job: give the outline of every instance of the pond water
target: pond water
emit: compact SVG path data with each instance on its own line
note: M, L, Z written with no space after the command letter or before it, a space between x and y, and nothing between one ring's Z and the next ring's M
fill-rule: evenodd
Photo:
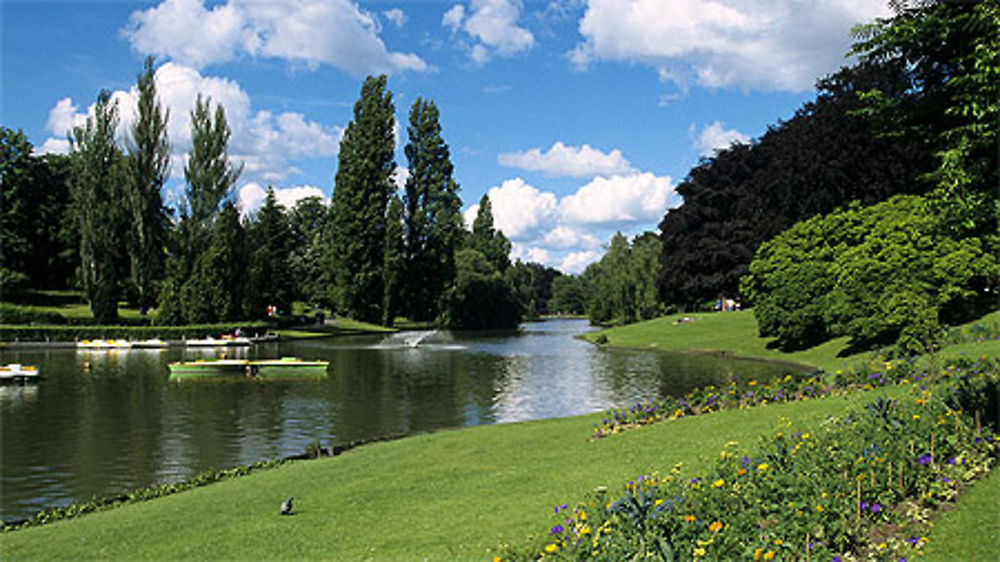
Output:
M572 337L590 329L584 320L554 320L524 324L517 333L408 332L383 336L357 336L271 343L244 350L182 350L81 351L69 349L0 350L0 363L38 364L43 377L37 383L0 385L0 495L3 520L28 517L42 508L106 496L153 484L185 479L210 468L219 469L302 453L308 444L318 442L327 447L362 439L456 427L575 415L630 405L645 396L682 394L697 386L743 376L760 377L790 369L770 363L652 352L600 349ZM252 358L298 357L329 360L330 374L324 379L267 381L169 380L168 362L220 355Z

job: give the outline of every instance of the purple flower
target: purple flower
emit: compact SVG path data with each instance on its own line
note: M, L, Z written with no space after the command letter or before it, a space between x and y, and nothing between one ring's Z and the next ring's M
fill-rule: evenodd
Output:
M873 513L878 513L882 510L882 506L880 504L876 503L875 503L870 508Z
M951 481L948 477L942 476L941 479L942 482L946 483L950 483Z
M551 528L550 535L554 535L562 533L564 529L562 525L557 525Z
M833 557L831 562L842 562L842 558L838 555L837 555Z
M860 505L861 509L864 510L868 510L869 506L869 503L866 501L862 501Z
M954 465L956 461L956 458L953 457L949 459L948 464L950 465Z
M910 538L906 539L906 542L916 545L919 541L918 537L912 536Z
M931 455L929 454L925 454L919 457L918 458L918 464L922 466L923 466L930 463L931 461Z

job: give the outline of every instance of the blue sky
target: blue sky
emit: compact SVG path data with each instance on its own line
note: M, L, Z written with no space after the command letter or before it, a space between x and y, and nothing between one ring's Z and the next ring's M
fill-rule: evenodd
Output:
M231 157L246 164L235 195L247 213L257 207L268 184L289 204L302 195L331 195L339 140L366 74L388 73L400 128L396 163L405 178L405 131L410 106L419 97L433 99L439 107L445 140L450 145L465 209L470 216L482 195L489 192L497 225L513 240L515 256L576 273L598 257L616 229L631 235L656 228L665 211L681 202L673 190L699 158L734 141L753 139L814 96L814 80L845 64L852 25L890 14L883 0L466 0L414 1L294 0L205 2L201 0L39 2L1 0L0 9L2 67L0 109L3 126L23 129L39 152L66 152L66 131L83 121L101 88L115 92L125 127L134 117L134 82L146 55L156 56L160 98L171 111L169 131L174 154L168 201L182 193L183 161L189 147L188 115L199 91L225 106L232 129Z

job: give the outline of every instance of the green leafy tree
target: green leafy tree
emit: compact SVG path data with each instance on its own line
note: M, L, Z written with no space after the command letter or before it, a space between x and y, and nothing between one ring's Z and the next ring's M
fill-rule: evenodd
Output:
M0 182L2 186L0 193L2 204L0 208L0 232L4 241L0 246L0 281L4 282L2 289L8 294L13 289L20 288L27 284L28 278L27 270L31 255L31 237L33 229L31 222L31 199L30 192L33 186L32 168L33 164L32 153L33 147L21 130L14 131L5 127L0 127Z
M426 321L435 319L441 313L441 300L447 287L453 282L455 274L454 255L462 237L461 201L458 195L459 188L453 177L454 166L451 162L449 148L442 138L438 109L432 101L418 98L411 108L408 130L409 141L405 148L409 169L403 201L404 224L403 273L401 284L403 314L414 320Z
M123 154L115 143L114 136L119 121L117 103L111 100L110 92L102 91L97 98L93 116L88 118L85 125L75 128L71 139L73 164L72 196L79 226L80 242L81 281L95 321L104 324L117 322L122 240L126 238L121 231L123 223L120 203L124 194L125 171Z
M332 257L335 281L333 298L341 312L360 320L376 323L381 321L384 295L384 248L387 222L386 213L390 197L395 189L392 177L394 170L394 109L391 92L386 89L386 76L368 77L363 83L359 100L355 103L353 119L346 128L340 146L335 183L332 199Z
M290 265L292 238L292 232L282 206L278 204L273 188L269 187L264 203L249 226L247 234L249 255L249 282L246 311L249 316L255 318L265 318L269 306L274 306L283 313L289 313L294 295L294 282Z
M382 325L391 327L397 314L400 299L401 279L404 269L403 204L398 196L392 195L387 212L387 222L384 255L383 288Z
M995 253L996 237L985 239L973 235L954 233L947 216L921 196L898 196L869 208L853 204L849 209L804 221L762 245L741 288L752 301L762 336L775 336L779 344L789 349L813 345L833 336L848 335L860 346L895 343L907 352L923 352L935 345L943 324L960 322L985 309L989 288L996 285L1000 268Z
M926 176L943 189L936 195L947 207L956 226L977 229L981 232L996 232L997 225L993 207L998 183L998 122L1000 118L1000 4L989 0L964 2L927 1L894 3L895 17L879 20L855 29L858 40L851 51L865 62L904 69L906 84L902 94L874 86L861 93L866 106L858 112L880 126L884 135L893 138L917 136L933 147L938 159L938 167Z
M645 232L633 239L629 262L629 272L634 288L635 309L637 320L647 320L663 314L663 307L658 298L658 286L660 263L660 256L662 252L662 246L656 234L649 232Z
M244 280L247 274L245 265L246 255L244 247L245 233L240 222L239 213L232 201L225 202L212 223L207 247L197 255L190 277L182 286L180 291L185 304L183 319L185 323L196 324L221 322L242 318L242 302L244 294Z
M130 239L131 279L137 292L137 303L142 314L156 304L156 284L163 278L166 255L166 241L169 231L169 216L162 198L162 189L168 173L170 161L170 152L167 137L167 123L169 112L162 110L156 94L152 56L145 60L144 72L139 75L137 80L138 100L138 117L131 130L131 141L129 145L128 164L130 178L127 202L132 230Z
M510 266L510 257L511 243L502 232L495 228L491 204L488 194L484 194L479 203L477 214L473 222L471 233L468 237L467 247L479 251L493 266L497 270L502 273Z
M574 315L584 314L586 310L587 295L581 277L573 275L562 275L555 278L552 283L552 296L548 308L550 313Z
M329 234L330 211L320 197L301 198L290 211L288 217L292 241L289 259L289 265L295 285L295 297L310 303L329 305L327 287L332 283L331 270L324 266L326 255L329 251L330 242L327 238Z
M506 329L515 328L520 320L520 308L513 290L503 276L481 252L473 249L460 249L456 254L457 274L455 284L448 292L445 322L449 327L460 329Z
M198 225L207 228L218 212L221 204L232 196L232 189L242 172L243 166L232 166L228 156L228 144L231 134L225 115L225 109L220 105L216 105L214 116L211 111L211 100L199 94L191 114L192 148L184 172L184 176L187 183L186 195L189 217Z

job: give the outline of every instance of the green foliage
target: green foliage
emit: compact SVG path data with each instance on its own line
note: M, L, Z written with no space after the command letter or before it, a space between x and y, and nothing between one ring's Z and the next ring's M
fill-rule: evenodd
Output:
M477 214L474 220L471 233L467 238L466 246L481 253L492 265L498 272L505 272L510 265L509 255L511 250L511 243L502 232L495 228L490 199L487 192L480 200Z
M524 318L534 318L551 312L549 305L552 298L552 287L553 281L562 275L558 270L533 262L525 263L517 260L514 265L508 268L505 274L507 281L512 287L517 297Z
M137 304L143 314L156 305L156 285L163 279L166 256L166 245L170 227L168 212L162 201L162 189L168 173L170 162L170 152L166 130L169 112L162 110L156 95L152 57L147 57L143 73L137 78L138 102L138 117L131 130L132 137L129 145L128 162L127 203L131 226L129 252L131 259L131 280L137 292Z
M327 287L332 283L332 269L324 266L332 242L328 239L331 232L329 226L330 212L319 197L307 197L298 201L289 213L288 219L291 236L291 252L288 259L296 296L310 303L330 306Z
M648 232L638 236L631 243L619 232L614 235L606 252L600 261L588 267L583 276L586 283L591 285L587 312L592 324L628 324L641 320L647 320L662 314L663 308L657 300L656 282L659 276L661 245L656 236Z
M156 325L115 326L105 325L72 324L68 325L0 325L0 341L7 342L21 341L28 342L52 341L57 342L70 342L87 339L144 339L157 338L166 339L201 338L207 335L231 334L238 326L248 331L257 328L262 330L268 326L264 322L228 323L176 326Z
M95 320L100 323L114 323L117 319L120 273L119 268L123 254L124 217L120 203L124 195L125 171L124 157L115 143L114 137L118 122L118 103L112 101L109 92L103 90L97 98L93 117L88 117L85 126L74 128L72 142L72 199L79 227L80 241L81 280Z
M906 86L905 95L894 95L876 87L861 93L866 104L861 113L881 126L885 135L917 135L937 153L938 167L927 177L944 189L939 192L954 225L989 232L996 232L996 218L992 205L995 201L998 169L997 123L1000 118L1000 7L993 1L967 2L936 2L897 2L895 17L878 21L856 28L857 41L852 50L861 60L905 69Z
M551 288L552 296L548 307L549 313L579 315L585 313L586 301L586 295L582 280L579 276L567 275L560 275L553 279Z
M760 244L799 221L843 207L855 199L870 205L899 193L922 193L928 187L913 178L929 170L932 158L926 143L916 134L890 138L878 135L879 127L854 112L865 106L857 92L877 87L894 96L905 92L898 68L872 64L845 68L819 82L817 99L802 106L790 120L773 125L760 139L749 145L734 145L697 164L677 188L684 204L668 212L660 224L660 237L663 245L660 296L663 301L691 311L703 303L738 295L739 283Z
M194 108L191 113L191 125L192 147L184 172L184 177L188 184L186 192L188 217L201 227L206 229L222 203L231 197L233 187L242 171L242 165L234 167L230 164L228 156L228 143L231 133L225 115L225 109L220 105L216 105L213 119L211 112L211 100L199 94Z
M383 320L385 245L387 221L386 216L391 194L396 190L392 175L394 171L394 108L391 92L387 90L387 78L383 76L366 78L362 86L360 96L354 107L353 118L345 130L341 141L331 208L332 252L334 285L332 298L339 312L360 320L377 323Z
M295 286L290 265L292 246L292 233L283 208L277 202L273 188L269 187L264 203L246 229L248 260L248 284L246 288L247 302L245 309L247 316L253 318L265 318L269 306L275 306L281 314L290 314L294 294Z
M831 336L848 335L859 344L896 343L907 352L919 352L937 344L941 322L953 322L970 317L986 297L986 289L996 283L1000 269L986 242L978 237L955 235L946 219L922 198L915 196L899 196L870 208L852 205L849 209L800 223L761 246L740 289L754 304L761 336L774 336L782 347L794 348L812 345Z
M513 328L520 322L521 312L516 295L503 276L483 254L473 249L462 249L457 252L455 257L457 269L455 285L448 291L446 299L447 306L443 323L450 327L461 329Z
M449 148L442 138L438 109L432 101L417 98L411 109L408 130L409 141L404 149L408 160L408 171L403 202L404 238L401 286L401 305L403 314L414 321L432 321L441 313L441 297L453 282L455 275L454 255L463 234L458 184L453 179L454 166L451 161Z
M404 271L403 204L398 196L393 195L390 200L387 215L386 237L384 251L383 282L384 292L383 296L381 325L388 327L392 326L400 305L401 277Z

